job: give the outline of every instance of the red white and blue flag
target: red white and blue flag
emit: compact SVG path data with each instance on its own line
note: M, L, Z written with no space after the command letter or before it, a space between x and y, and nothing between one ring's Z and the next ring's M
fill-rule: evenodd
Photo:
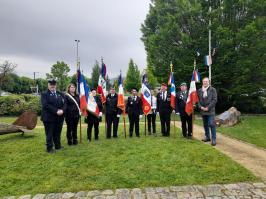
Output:
M98 83L97 92L101 97L102 104L103 103L107 102L106 101L106 92L107 94L106 87L106 64L105 66L104 62L102 62L102 66L100 72Z
M78 85L78 89L80 101L80 109L83 116L87 116L87 105L88 91L88 87L86 81L86 80L83 74L81 74L80 70L77 71Z
M199 73L194 69L192 76L191 82L190 85L189 92L186 104L185 110L188 115L191 115L189 114L193 113L194 109L194 104L198 102L199 101L196 88L196 79L195 79L196 77L199 82L200 80Z
M170 97L170 103L171 107L175 110L176 102L176 90L175 83L174 79L173 72L171 72L169 77L168 84L168 85L172 86L170 88L171 99Z
M201 80L200 75L197 69L194 69L193 74L194 81L197 83L200 82L200 78Z
M206 55L204 58L205 65L209 66L212 65L212 59L210 55Z
M149 112L150 114L151 108L151 93L149 88L148 87L147 74L145 73L142 78L142 85L141 92L142 106L143 112L146 116Z
M83 116L87 116L87 111L88 111L97 116L99 115L99 109L94 97L92 95L90 91L90 89L83 74L82 74L79 69L77 72L78 78L78 89L80 100L80 109Z
M121 71L120 70L120 74L118 80L118 87L119 89L118 94L118 98L117 107L121 109L123 112L124 114L125 112L125 105L124 94L123 83Z

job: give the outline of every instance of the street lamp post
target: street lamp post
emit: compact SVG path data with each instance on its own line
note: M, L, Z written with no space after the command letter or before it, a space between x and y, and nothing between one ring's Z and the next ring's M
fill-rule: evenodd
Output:
M78 45L80 41L81 40L75 40L75 41L77 45L77 68L78 70L80 66L79 62L78 49Z

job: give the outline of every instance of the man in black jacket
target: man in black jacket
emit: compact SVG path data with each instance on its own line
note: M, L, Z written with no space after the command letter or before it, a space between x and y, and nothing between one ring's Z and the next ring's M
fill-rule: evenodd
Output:
M110 139L111 137L112 123L113 125L113 137L117 139L117 135L119 120L122 110L117 107L118 96L115 91L115 89L113 86L110 90L110 93L107 95L106 100L106 113L107 131L107 136L106 134L107 139Z
M94 97L95 101L96 102L99 109L99 116L97 116L91 112L87 111L88 115L87 116L86 121L88 124L87 131L87 135L88 143L91 142L91 136L93 125L94 127L94 132L95 140L98 140L99 138L99 122L102 121L102 112L103 108L102 103L100 97L96 95L96 91L93 87L93 89L91 89L92 96Z
M41 96L42 111L41 116L41 120L43 121L45 129L46 139L47 152L50 153L54 153L55 151L52 146L54 146L56 150L62 149L61 142L61 133L64 119L64 115L66 108L65 98L64 95L56 90L56 81L55 79L51 79L49 80L48 81L48 90L42 93Z
M130 137L132 137L133 133L134 127L135 125L135 131L136 137L139 137L139 119L142 118L142 113L143 115L142 108L142 101L140 97L138 95L137 97L137 92L138 92L136 88L133 88L131 92L132 94L132 96L129 96L128 99L126 106L126 113L128 114L130 125L129 129Z
M180 116L181 121L182 125L182 133L185 138L189 138L189 140L192 136L192 115L188 115L185 111L186 103L188 96L187 86L185 82L180 84L180 91L177 93L176 98L176 114L179 114Z
M171 93L167 92L167 85L164 83L162 83L161 87L161 91L158 93L157 98L157 112L158 112L160 116L161 126L161 130L162 136L170 136L170 125L171 115L172 109L170 103L170 94Z

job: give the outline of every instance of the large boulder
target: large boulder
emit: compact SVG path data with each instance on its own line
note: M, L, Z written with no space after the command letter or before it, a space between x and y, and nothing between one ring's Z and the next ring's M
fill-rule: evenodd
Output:
M241 114L235 107L231 107L230 109L217 116L215 120L218 127L219 126L233 126L237 124L240 120L240 116Z

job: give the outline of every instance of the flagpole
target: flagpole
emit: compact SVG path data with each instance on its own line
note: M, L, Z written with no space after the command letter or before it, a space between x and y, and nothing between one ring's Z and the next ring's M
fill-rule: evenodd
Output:
M174 126L174 131L176 134L176 127L175 120L176 122L175 117L175 113L173 118ZM172 73L173 69L173 67L172 60L170 64L171 75L173 75L173 71Z
M193 136L194 132L193 134L194 130L194 122L195 118L194 111L194 105L193 103L192 116L192 138ZM196 68L196 59L194 59L194 72Z
M145 138L146 136L146 129L147 131L146 119L147 117L145 113Z
M124 134L126 140L126 124L125 117L125 113L123 113L123 117L124 129Z
M209 22L209 58L211 58L211 16L208 17L210 17ZM211 63L209 66L209 81L211 85L211 76L212 78L211 71ZM209 8L209 14L211 14L211 2L208 3L210 3Z
M75 40L75 41L77 45L77 55L76 59L77 63L77 71L80 70L79 56L78 53L78 45L80 41L81 40ZM80 143L82 143L82 135L81 120L81 116L80 114L79 121L79 125L80 129L79 127L80 137ZM79 85L78 84L78 72L77 74L77 79L76 84L77 82L77 88L75 89L77 89Z
M107 138L107 124L106 111L106 103L104 104L105 114L105 134ZM101 62L102 64L101 69L103 65L103 57L101 57ZM101 98L102 100L102 95ZM101 71L100 70L100 72L101 72Z

